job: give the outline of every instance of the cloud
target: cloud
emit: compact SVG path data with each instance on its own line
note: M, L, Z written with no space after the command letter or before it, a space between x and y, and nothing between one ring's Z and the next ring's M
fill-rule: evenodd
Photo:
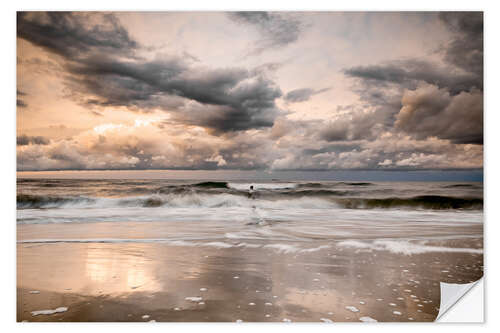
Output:
M374 140L342 141L331 143L319 140L314 136L320 123L312 121L294 121L279 117L272 129L233 133L229 140L223 136L211 136L198 127L188 127L176 123L161 127L161 120L153 121L137 121L132 124L111 123L99 125L92 129L78 133L71 138L52 139L48 144L28 144L17 147L18 170L85 169L234 169L246 170L265 169L310 170L353 169L378 169L475 168L482 167L482 145L452 144L448 141L434 137L418 140L402 132L397 133L385 132L381 134ZM277 136L271 135L275 127L282 130Z
M16 100L16 105L17 107L26 108L28 105L18 96L24 96L28 95L24 92L20 90L16 90L17 99Z
M138 48L138 43L131 39L127 31L113 14L106 14L79 12L75 13L69 12L17 12L17 36L24 39L49 51L67 58L80 58L96 51L100 52L104 51L112 53L128 53L133 49ZM98 23L92 24L97 21Z
M454 94L474 88L483 90L483 14L479 12L440 12L439 18L451 33L451 39L442 46L442 50L444 64L420 59L412 58L401 60L395 60L376 65L355 66L344 70L345 75L373 82L374 84L391 83L404 84L406 88L413 88L420 80L443 88L446 87Z
M442 88L448 88L451 92L455 94L465 90L469 90L473 88L482 89L483 85L482 76L474 73L466 72L458 72L448 67L440 65L425 60L408 59L404 60L396 60L377 65L368 65L352 67L344 70L344 74L350 77L361 79L365 81L365 84L376 85L397 84L409 89L413 89L422 81L430 84L434 84Z
M20 135L22 136L17 136L17 145L20 146L32 144L35 145L45 145L49 144L50 140L42 136L34 136Z
M174 124L170 126L159 126L162 120L152 121L138 121L132 124L114 123L101 124L90 130L84 131L70 138L53 139L45 145L31 144L17 147L17 164L19 170L85 169L201 169L208 170L220 168L233 169L264 169L275 157L272 147L272 142L262 133L255 133L249 134L245 132L234 133L230 141L221 136L211 136L200 128Z
M343 70L344 75L355 79L353 89L357 93L367 109L372 109L376 122L366 118L367 122L380 125L384 131L403 131L419 141L433 136L450 141L456 144L483 144L483 23L482 13L474 12L453 13L445 12L438 16L450 32L450 40L443 45L439 54L443 57L441 62L412 58L387 61L379 64L355 66ZM341 121L331 125L329 130L323 130L322 138L328 141L349 139L349 124Z
M45 124L23 130L17 139L18 170L85 169L278 169L295 170L481 168L483 155L482 146L482 31L477 20L465 14L442 13L440 20L450 31L450 38L438 52L429 57L399 59L372 64L358 63L342 71L352 84L350 92L339 91L339 98L351 99L351 91L359 98L338 107L319 105L317 113L305 114L309 109L305 102L301 111L288 114L277 107L276 100L283 96L284 104L304 102L329 89L302 88L289 91L284 97L276 81L290 78L290 73L282 74L280 58L267 59L268 63L252 63L251 67L208 67L192 54L162 54L135 41L113 14L87 13L30 13L18 13L18 37L32 43L36 48L20 43L37 56L17 62L26 72L57 76L64 84L64 94L84 107L103 123L93 129L49 127ZM227 14L234 20L258 31L261 37L253 47L253 54L285 47L297 41L304 27L297 15L282 13L243 12ZM118 123L115 116L108 114L115 109L132 111ZM23 106L24 93L20 90L16 96ZM310 119L318 114L328 114L321 119ZM136 123L125 121L136 116ZM154 116L154 121L143 121Z
M284 100L287 102L292 103L301 102L309 100L313 95L319 94L327 91L331 89L330 88L326 88L318 90L316 90L308 88L304 88L300 89L296 89L289 92L284 96Z
M450 41L445 50L445 60L450 63L468 72L476 74L482 78L483 72L483 12L441 12L439 17L454 34L454 39Z
M18 36L64 57L67 74L65 78L70 97L87 106L102 109L109 106L122 106L131 110L144 111L158 109L172 114L172 118L193 125L205 127L215 133L220 133L272 126L274 119L279 113L274 100L282 95L278 86L261 71L238 68L226 68L214 69L203 67L188 57L160 55L151 60L139 57L134 54L139 44L132 40L116 18L111 14L95 17L88 17L70 13L44 13L32 16L21 13L18 26ZM99 21L91 27L86 21L91 19Z
M261 35L261 39L256 42L254 47L250 54L258 54L268 49L282 48L296 41L299 37L303 28L303 23L289 14L270 12L265 12L254 11L250 12L230 12L226 14L236 22L243 24L247 24L255 27Z
M477 90L473 90L469 92L462 92L452 97L446 89L440 89L433 85L423 85L415 90L405 92L402 98L402 107L396 118L395 127L400 129L420 139L432 136L450 140L455 143L460 143L483 144L483 96L481 92Z
M20 99L16 99L16 105L17 107L26 108L28 106L24 101Z

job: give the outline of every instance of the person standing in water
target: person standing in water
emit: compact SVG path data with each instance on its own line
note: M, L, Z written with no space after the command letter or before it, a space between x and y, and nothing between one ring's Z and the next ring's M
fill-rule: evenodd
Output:
M248 198L252 199L253 200L255 199L256 193L254 190L253 184L252 186L251 184L248 194Z
M252 208L253 222L250 222L246 224L248 225L267 225L266 221L261 217L257 210L255 203L252 203ZM254 201L257 197L257 193L254 189L254 185L251 185L248 192L248 198Z

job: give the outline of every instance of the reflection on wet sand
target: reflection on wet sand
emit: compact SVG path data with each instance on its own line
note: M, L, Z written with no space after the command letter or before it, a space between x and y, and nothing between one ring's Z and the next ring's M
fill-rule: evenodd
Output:
M482 254L474 254L433 252L404 256L382 251L338 247L333 243L317 251L288 253L271 248L187 246L175 246L159 243L63 243L36 245L19 243L18 248L18 320L41 321L196 321L329 321L361 321L367 317L380 321L433 321L439 311L439 281L454 282L475 280L482 276ZM56 308L61 306L69 307L68 312L32 317L30 311ZM482 239L471 239L460 243L468 242L475 247Z

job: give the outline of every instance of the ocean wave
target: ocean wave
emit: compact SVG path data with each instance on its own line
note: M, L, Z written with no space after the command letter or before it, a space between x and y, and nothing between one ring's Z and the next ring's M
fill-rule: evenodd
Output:
M329 190L297 190L299 191L260 192L256 200L248 198L246 192L226 193L205 193L191 192L143 195L114 198L78 196L62 196L17 194L17 209L36 209L80 207L98 208L115 207L143 207L148 208L167 207L205 207L209 208L226 207L254 207L276 209L291 207L306 208L334 208L357 209L401 209L405 208L416 209L446 210L453 209L483 209L483 198L466 198L442 196L419 196L407 198L366 198L344 197L351 193L346 192Z
M365 182L340 182L336 184L340 184L352 186L370 186L374 185L373 183Z
M209 182L205 182L197 183L190 186L196 187L209 188L228 188L228 183L226 182L219 182L207 181Z
M86 204L93 204L96 200L91 198L76 196L70 197L56 196L36 195L22 194L18 194L16 200L18 209L33 208L52 208L61 207L67 205L76 205L80 206Z
M431 209L435 210L448 209L482 209L483 205L483 198L466 198L446 196L442 196L426 195L407 198L398 198L394 197L384 198L350 198L337 201L340 203L346 208L357 209L366 209L375 208L386 209L403 207Z
M473 184L451 184L449 185L444 185L443 188L451 188L449 189L458 188L462 188L479 189L483 187Z

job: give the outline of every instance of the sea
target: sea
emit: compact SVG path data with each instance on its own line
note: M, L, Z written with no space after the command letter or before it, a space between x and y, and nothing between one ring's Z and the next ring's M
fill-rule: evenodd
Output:
M330 178L322 177L275 177L243 177L236 173L221 172L209 177L203 172L127 172L78 172L17 173L17 224L18 320L116 321L221 321L434 321L439 314L441 298L440 283L462 284L476 281L483 276L483 182L437 177L431 181L398 180L402 174L388 173L394 180L363 176ZM33 310L61 308L70 310L60 314L33 317Z
M319 242L371 239L397 241L403 252L413 241L445 238L482 237L483 209L483 182L451 182L331 181L232 180L228 181L176 179L49 179L17 178L17 224L64 225L67 231L72 224L79 227L74 230L81 230L82 225L102 223L113 226L108 233L96 235L89 226L84 233L69 232L54 238L41 239L34 236L22 242L58 241L147 242L180 242L197 244L210 243L222 246L252 245L253 241L270 245L286 242L290 247L313 248ZM414 248L418 252L426 248ZM252 185L254 194L249 194ZM126 222L128 227L120 229Z

